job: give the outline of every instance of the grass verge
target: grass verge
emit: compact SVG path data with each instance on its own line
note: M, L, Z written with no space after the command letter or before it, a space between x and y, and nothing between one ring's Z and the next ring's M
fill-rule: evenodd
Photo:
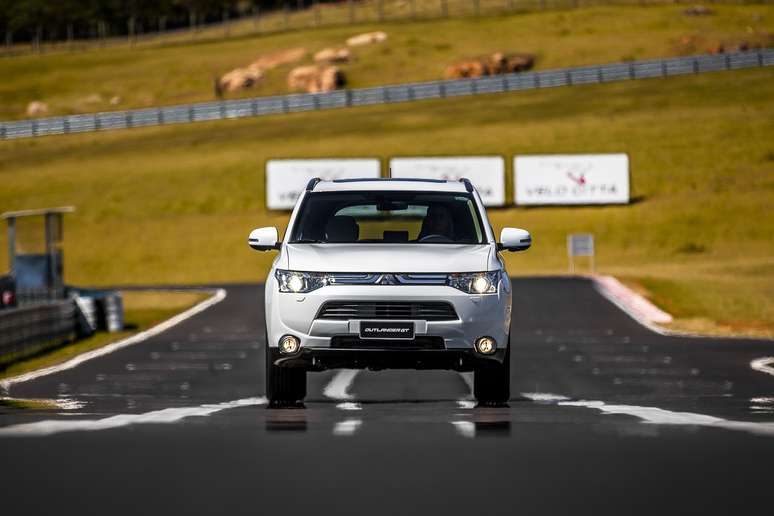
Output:
M88 338L67 344L40 354L34 357L15 362L0 370L0 379L6 378L62 363L85 352L90 351L145 330L197 304L210 295L199 292L143 291L123 291L125 315L125 331L114 333L99 332ZM14 406L19 403L28 403L27 408L44 408L45 400L12 400L0 400L0 406Z

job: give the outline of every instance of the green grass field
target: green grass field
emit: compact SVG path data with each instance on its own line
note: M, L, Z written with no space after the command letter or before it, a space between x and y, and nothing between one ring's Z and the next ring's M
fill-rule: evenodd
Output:
M245 66L263 54L302 46L310 52L304 62L311 62L311 54L325 47L341 45L347 37L366 31L385 30L390 38L384 43L356 49L356 61L342 66L351 87L440 79L446 66L457 60L497 51L534 53L538 56L537 69L541 69L700 53L723 42L730 49L741 41L770 43L774 26L774 5L713 5L714 15L694 17L682 15L687 5L597 7L469 18L373 23L288 32L259 36L244 36L194 42L185 39L165 46L135 48L118 47L82 52L37 55L0 59L0 120L24 118L27 104L37 99L48 103L51 114L66 114L213 100L213 79L234 67ZM264 83L235 97L287 93L286 77L293 64L270 70ZM107 102L116 95L123 100L116 106Z
M712 332L774 333L774 143L774 69L760 69L674 78L543 90L169 127L0 142L0 205L4 210L73 204L79 211L66 217L66 278L72 284L173 283L261 280L275 254L252 252L245 243L250 228L267 225L285 226L287 213L268 213L264 207L264 163L268 158L470 154L499 154L508 157L518 153L627 152L631 159L633 195L641 201L627 206L571 208L505 208L489 212L496 230L506 225L526 227L534 233L534 248L525 253L506 255L511 274L560 274L566 272L565 236L569 232L590 231L597 236L599 272L614 274L639 287L679 318L675 327ZM0 269L7 267L3 253Z

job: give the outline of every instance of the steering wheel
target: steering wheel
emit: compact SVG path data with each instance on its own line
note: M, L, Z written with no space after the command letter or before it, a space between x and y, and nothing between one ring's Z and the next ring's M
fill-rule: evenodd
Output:
M442 243L453 242L453 240L448 237L444 235L438 234L429 234L419 239L418 242L423 243L431 243L435 242L438 243Z

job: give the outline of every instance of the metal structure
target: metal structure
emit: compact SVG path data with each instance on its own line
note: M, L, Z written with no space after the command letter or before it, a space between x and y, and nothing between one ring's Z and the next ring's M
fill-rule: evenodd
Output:
M19 304L64 298L62 238L63 240L63 215L74 211L73 207L54 208L6 212L0 216L7 221L9 262L10 271L16 283L16 294Z
M567 244L570 272L572 275L576 272L575 261L575 257L582 256L589 257L591 274L595 272L595 251L594 238L593 234L583 233L567 235Z
M774 48L761 50L724 54L715 54L640 61L463 79L437 81L335 91L329 93L271 96L173 106L12 121L0 123L0 139L13 139L49 135L77 133L251 117L266 115L443 98L567 86L675 76L749 68L774 66Z

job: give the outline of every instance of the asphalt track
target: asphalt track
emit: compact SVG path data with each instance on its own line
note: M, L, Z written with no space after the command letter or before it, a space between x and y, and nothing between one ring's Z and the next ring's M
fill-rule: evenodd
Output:
M774 491L774 376L751 368L751 360L774 355L773 341L666 337L647 330L600 295L586 278L515 279L512 337L512 399L506 407L474 407L466 377L447 371L330 372L310 374L306 408L268 410L264 401L262 286L229 284L225 300L157 336L68 370L12 386L13 397L65 398L85 404L81 408L51 412L0 411L0 477L2 514L595 514L747 514L771 511Z

